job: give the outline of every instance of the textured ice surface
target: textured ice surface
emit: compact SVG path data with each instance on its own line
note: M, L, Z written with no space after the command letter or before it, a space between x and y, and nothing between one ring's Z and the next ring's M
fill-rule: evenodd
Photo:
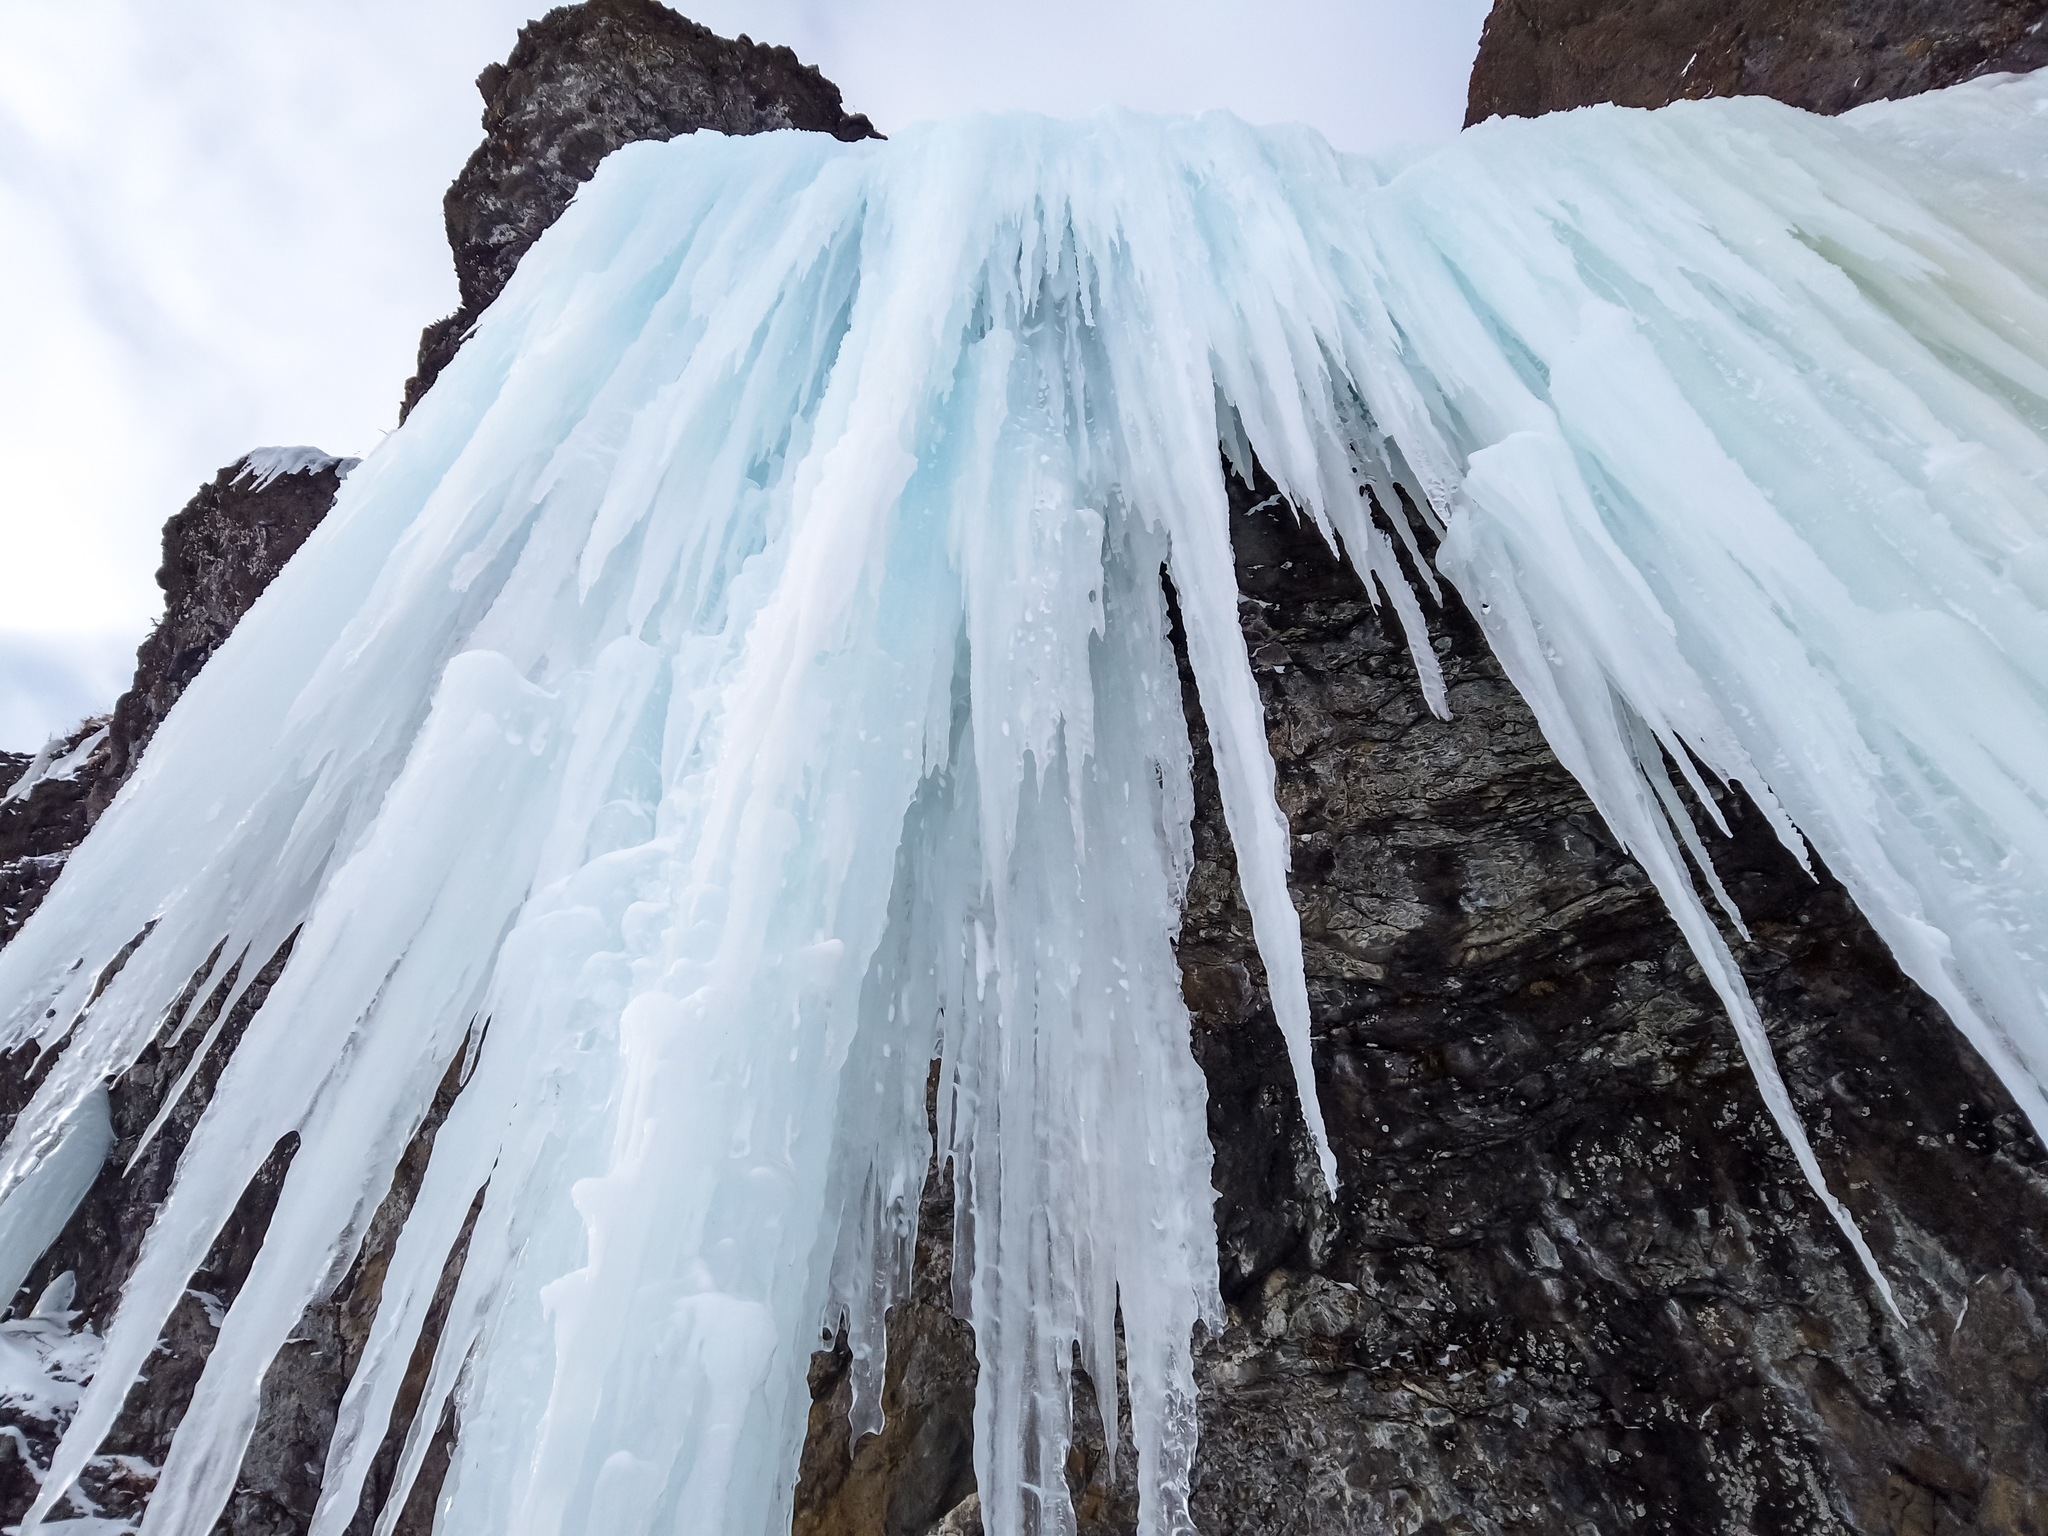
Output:
M380 1314L340 1415L316 1531L347 1526L450 1247L485 1191L384 1530L452 1393L462 1425L442 1529L479 1535L784 1530L818 1332L845 1321L856 1362L856 1425L875 1421L884 1310L905 1282L926 1163L928 1064L938 1060L937 1147L959 1177L958 1301L978 1336L976 1474L991 1532L1069 1528L1063 1468L1073 1361L1107 1381L1124 1338L1147 1532L1187 1530L1192 1327L1218 1311L1204 1110L1172 948L1191 850L1188 740L1159 572L1170 571L1273 999L1319 1148L1299 939L1261 709L1240 638L1218 443L1344 544L1412 638L1423 695L1444 707L1420 607L1434 592L1391 485L1445 530L1438 566L1472 606L1561 756L1656 881L1721 994L1786 1136L1826 1192L1689 856L1713 882L1671 777L1739 780L1798 851L1803 833L2044 1129L2048 931L2048 80L1989 81L1827 122L1755 99L1491 124L1396 170L1231 120L977 118L880 143L703 134L620 150L536 248L410 422L347 479L332 513L170 714L139 770L0 963L7 1035L64 1044L0 1156L0 1192L39 1211L98 1090L161 1031L191 974L297 943L198 1123L29 1527L84 1465L243 1185L286 1131L301 1139L254 1272L230 1309L148 1510L147 1531L203 1533L232 1487L267 1364L310 1302L339 1280L449 1065L467 1074L385 1277Z

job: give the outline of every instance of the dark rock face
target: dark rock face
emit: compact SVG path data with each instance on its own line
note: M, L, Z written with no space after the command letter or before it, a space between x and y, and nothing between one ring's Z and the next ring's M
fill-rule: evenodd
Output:
M422 376L407 387L408 410L531 245L613 147L708 128L736 134L799 127L853 139L874 134L865 118L843 113L838 90L786 49L723 40L649 0L596 0L556 10L524 29L511 59L483 73L486 138L446 198L464 308L422 339ZM0 944L11 938L53 884L65 859L125 782L170 707L329 509L349 461L317 460L266 479L245 459L227 467L166 525L160 581L167 613L139 651L137 677L109 720L85 722L65 748L105 735L66 774L42 778L23 799L0 804ZM389 1253L422 1178L433 1134L457 1091L451 1081L405 1159L355 1266L331 1298L310 1310L264 1381L263 1411L219 1530L241 1536L277 1536L309 1527L339 1400L367 1338ZM13 1303L18 1320L49 1281L69 1270L77 1278L71 1336L106 1328L146 1230L229 1054L284 962L273 957L202 1058L189 1089L131 1169L143 1133L201 1044L217 1003L177 1043L154 1046L109 1091L116 1141L101 1179ZM73 1505L115 1519L138 1518L213 1342L218 1315L247 1277L290 1163L289 1142L265 1164L168 1323L158 1350ZM0 1524L20 1520L63 1422L0 1406L0 1456ZM367 1486L355 1529L366 1533L392 1480L399 1444L423 1388L431 1346L419 1353ZM444 1421L398 1529L407 1536L428 1532L454 1429ZM969 1370L963 1422L971 1435L972 1341L941 1309L929 1319L940 1355L931 1375ZM920 1439L908 1454L904 1502L915 1502L917 1479L936 1479L934 1499L953 1491L943 1468L968 1461ZM0 1066L0 1125L10 1124L40 1079L32 1051ZM22 754L0 754L0 794L32 765ZM450 1269L435 1306L445 1309L458 1268Z
M58 744L48 766L58 766L84 749L88 759L71 770L37 777L21 796L0 801L0 946L9 941L42 900L88 827L88 802L103 756L105 719L86 720ZM7 793L35 768L35 759L29 754L0 752L0 793Z
M1261 680L1295 860L1315 1016L1316 1070L1344 1181L1334 1202L1320 1191L1241 899L1198 721L1197 852L1180 957L1208 1082L1227 1328L1203 1345L1195 1518L1203 1532L1477 1536L1519 1531L2048 1536L2048 1161L2009 1099L1934 1007L1904 980L1837 886L1804 877L1739 802L1714 855L1756 938L1737 949L1829 1178L1868 1234L1908 1321L1894 1323L1782 1147L1719 1007L1646 879L1608 835L1454 600L1435 629L1456 718L1428 717L1402 643L1318 542L1234 490L1242 617ZM720 41L645 0L595 0L528 26L509 64L483 76L489 138L449 197L464 309L427 333L409 406L603 152L632 138L797 125L857 138L870 130L787 51ZM951 1188L941 1170L927 1188L912 1298L891 1314L885 1431L849 1446L846 1354L820 1352L793 1529L801 1536L979 1536L972 1468L973 1337L949 1310ZM333 499L306 474L254 490L229 467L166 531L167 617L97 753L0 810L0 942L11 936L184 686ZM263 1416L220 1530L250 1536L306 1529L326 1441L452 1083L448 1083L337 1294L311 1311L265 1380ZM116 1143L103 1176L18 1301L72 1270L80 1328L102 1328L227 1054L282 963L272 957L132 1172L122 1170L213 1019L150 1052L109 1092ZM216 1311L245 1281L294 1149L279 1145L190 1287L83 1492L109 1518L137 1515L213 1341ZM1679 5L1595 8L1502 0L1474 77L1583 80L1557 73L1565 39L1617 38L1598 99L1620 99L1614 60L1659 38L1699 38L1734 16L1745 47L1847 9L1778 5L1778 33L1742 21L1762 6L1681 17ZM1134 1466L1094 1431L1093 1384L1080 1382L1069 1476L1084 1536L1135 1529ZM8 1409L0 1442L0 1525L19 1518L59 1426ZM1930 85L1980 68L1904 30L1854 35L1872 58L1920 60ZM0 1067L0 1115L12 1118L37 1080L27 1058ZM451 1424L400 1528L427 1531ZM1675 19L1662 32L1571 31L1637 14ZM390 1483L395 1437L373 1470L358 1531ZM27 764L0 758L0 790Z
M261 967L248 991L223 1020L218 992L179 1039L154 1043L108 1091L114 1139L104 1174L30 1275L24 1297L31 1298L66 1271L76 1277L74 1335L105 1334L150 1222L170 1191L178 1160L242 1034L283 969L288 948ZM345 1385L369 1337L385 1267L424 1170L432 1139L457 1094L451 1073L372 1225L362 1255L332 1297L310 1309L265 1377L260 1420L220 1529L246 1536L302 1532L309 1527L319 1492L319 1476ZM221 1318L249 1276L297 1146L289 1135L264 1163L169 1318L154 1355L99 1454L88 1466L73 1506L138 1523L216 1336ZM444 1436L398 1529L410 1536L431 1530L432 1499L447 1460ZM46 1466L63 1426L59 1420L9 1410L6 1417L38 1464ZM0 1110L17 1114L41 1076L27 1046L0 1076ZM373 1468L355 1531L366 1534L392 1480L401 1436L391 1436ZM0 1485L0 1520L18 1522L35 1493L32 1477L13 1490ZM421 1357L400 1399L400 1424L410 1423L428 1361ZM143 1139L187 1068L192 1080L152 1139ZM453 1270L436 1301L437 1316L453 1294Z
M460 308L422 333L417 374L406 386L400 419L409 413L456 351L460 341L506 284L522 255L565 208L605 155L629 141L670 139L702 128L735 135L789 128L824 132L846 141L877 136L865 116L844 113L839 89L785 47L723 39L652 0L591 0L554 10L524 28L507 63L490 65L478 78L486 137L444 199L459 285Z
M1867 101L1908 96L1998 71L2028 71L2048 64L2048 4L2040 0L1497 0L1485 24L1469 87L1467 125L1495 116L1527 116L1601 103L1654 108L1676 100L1736 95L1766 95L1812 111L1834 114Z
M922 1536L973 1493L973 1400L977 1373L972 1330L952 1314L952 1192L950 1170L934 1169L923 1195L911 1297L891 1310L887 1321L888 1359L883 1398L884 1429L850 1445L851 1357L843 1342L813 1357L809 1376L813 1403L796 1496L791 1536L844 1536L855 1531L880 1536Z
M10 940L53 885L66 859L133 771L155 730L202 667L325 515L353 462L302 450L282 461L273 449L229 464L165 525L159 582L166 594L166 613L139 649L136 678L109 718L85 722L51 754L75 765L35 780L27 795L0 805L0 944ZM103 1175L17 1297L1 1299L18 1321L49 1282L68 1271L76 1280L72 1334L103 1334L157 1207L168 1194L176 1165L224 1064L284 963L271 958L208 1046L222 999L217 997L177 1041L154 1044L108 1091L115 1138ZM120 1519L139 1516L211 1345L221 1307L231 1302L252 1264L291 1157L282 1145L259 1174L169 1321L150 1368L81 1485L72 1507ZM305 1467L321 1462L345 1375L329 1382L348 1344L359 1352L375 1307L353 1275L334 1300L314 1313L265 1383L268 1411L227 1528L252 1533L305 1530L318 1486ZM0 1411L17 1463L24 1451L46 1466L64 1422L10 1407ZM47 1063L26 1046L0 1068L0 1120L9 1125L32 1094ZM0 1521L17 1522L35 1495L36 1473L25 1464L15 1478L0 1469ZM145 1148L143 1136L195 1055L200 1057L189 1088ZM31 766L20 754L0 754L0 782L11 782Z
M1736 949L1828 1178L1864 1227L1908 1321L1897 1325L1801 1177L1763 1107L1724 1014L1645 877L1619 850L1454 602L1437 631L1455 719L1426 715L1403 647L1314 540L1266 514L1237 524L1242 615L1264 691L1283 804L1296 834L1294 890L1305 933L1320 1085L1343 1180L1333 1206L1314 1179L1212 791L1202 793L1182 963L1210 1094L1228 1330L1206 1350L1196 1518L1208 1531L2017 1531L2048 1529L2048 1162L2008 1096L1932 1003L1907 981L1835 883L1809 880L1733 796L1723 803L1736 832L1713 853L1756 938Z

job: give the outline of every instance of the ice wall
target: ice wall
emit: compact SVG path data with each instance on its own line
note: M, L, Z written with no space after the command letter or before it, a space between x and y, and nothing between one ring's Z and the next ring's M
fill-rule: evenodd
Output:
M29 1527L79 1471L243 1185L285 1132L301 1139L254 1273L226 1319L147 1515L149 1532L204 1532L233 1486L266 1366L310 1301L340 1279L450 1064L466 1083L437 1140L330 1453L318 1532L349 1524L448 1251L485 1191L385 1531L451 1394L463 1424L441 1521L449 1533L786 1529L811 1348L843 1319L856 1358L857 1428L877 1412L883 1311L904 1283L930 1137L924 1087L938 1060L937 1149L957 1170L961 1303L978 1334L977 1475L991 1532L1070 1529L1063 1463L1073 1362L1108 1380L1124 1337L1147 1532L1188 1530L1192 1328L1218 1311L1203 1105L1172 948L1190 853L1186 706L1202 708L1282 1031L1320 1144L1287 838L1237 616L1219 443L1341 542L1410 634L1424 696L1445 706L1421 615L1437 586L1393 483L1443 532L1437 565L1475 611L1558 752L1659 885L1721 993L1785 1134L1827 1196L1689 857L1713 880L1671 776L1740 780L1797 850L1802 832L2037 1119L2048 1038L2048 206L2048 81L1981 83L1827 122L1754 100L1489 125L1399 172L1228 118L969 119L883 144L703 135L620 150L538 246L410 422L346 480L333 512L169 716L137 774L0 963L6 1034L62 1050L0 1155L0 1195L35 1206L0 1235L41 1231L97 1092L164 1030L191 975L297 943L199 1122ZM1181 700L1161 571L1170 573L1200 699Z

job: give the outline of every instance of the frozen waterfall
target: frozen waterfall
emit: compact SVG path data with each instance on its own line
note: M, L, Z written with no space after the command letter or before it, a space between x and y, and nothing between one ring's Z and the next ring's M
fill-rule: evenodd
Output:
M88 1459L244 1185L287 1132L300 1140L253 1274L228 1313L147 1514L146 1532L202 1536L233 1488L266 1368L310 1303L340 1280L450 1068L465 1084L435 1142L330 1450L317 1533L350 1522L445 1263L483 1193L383 1533L452 1395L462 1426L440 1520L446 1536L786 1531L819 1329L847 1326L861 1428L878 1416L884 1311L907 1283L937 1065L937 1151L957 1177L960 1282L979 1348L975 1469L993 1536L1072 1528L1062 1472L1075 1361L1106 1383L1124 1352L1147 1533L1187 1531L1195 1327L1219 1316L1206 1125L1173 946L1192 850L1188 708L1203 712L1273 1001L1327 1177L1285 826L1238 617L1223 475L1258 463L1372 583L1410 640L1422 695L1446 708L1423 617L1444 580L1471 607L1559 755L1657 884L1721 996L1783 1132L1881 1290L1884 1281L1815 1163L1719 925L1738 924L1675 783L1738 782L1802 858L1810 845L2046 1134L2048 1129L2048 78L2028 76L1819 119L1754 98L1483 125L1433 156L1385 165L1235 120L977 118L877 142L705 135L621 149L534 250L411 420L346 480L333 512L169 716L137 774L0 962L4 1038L61 1052L0 1154L0 1270L27 1270L106 1144L105 1084L297 935L192 1137L31 1518L32 1531ZM1200 699L1182 699L1161 568L1177 601Z

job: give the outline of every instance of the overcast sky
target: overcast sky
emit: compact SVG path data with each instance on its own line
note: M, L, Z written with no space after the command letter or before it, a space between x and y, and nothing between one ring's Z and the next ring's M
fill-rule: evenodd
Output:
M253 446L304 443L362 456L391 428L422 324L454 308L455 286L441 221L441 195L480 137L475 74L510 51L519 25L548 7L530 0L6 0L0 7L0 748L27 750L86 713L107 709L132 672L133 648L162 607L153 579L162 522L222 466ZM1226 107L1255 122L1307 121L1344 149L1448 139L1462 118L1465 84L1488 0L1036 0L1015 4L926 0L697 0L680 8L720 33L790 44L884 130L976 108L1027 108L1071 117L1111 103L1161 112Z

